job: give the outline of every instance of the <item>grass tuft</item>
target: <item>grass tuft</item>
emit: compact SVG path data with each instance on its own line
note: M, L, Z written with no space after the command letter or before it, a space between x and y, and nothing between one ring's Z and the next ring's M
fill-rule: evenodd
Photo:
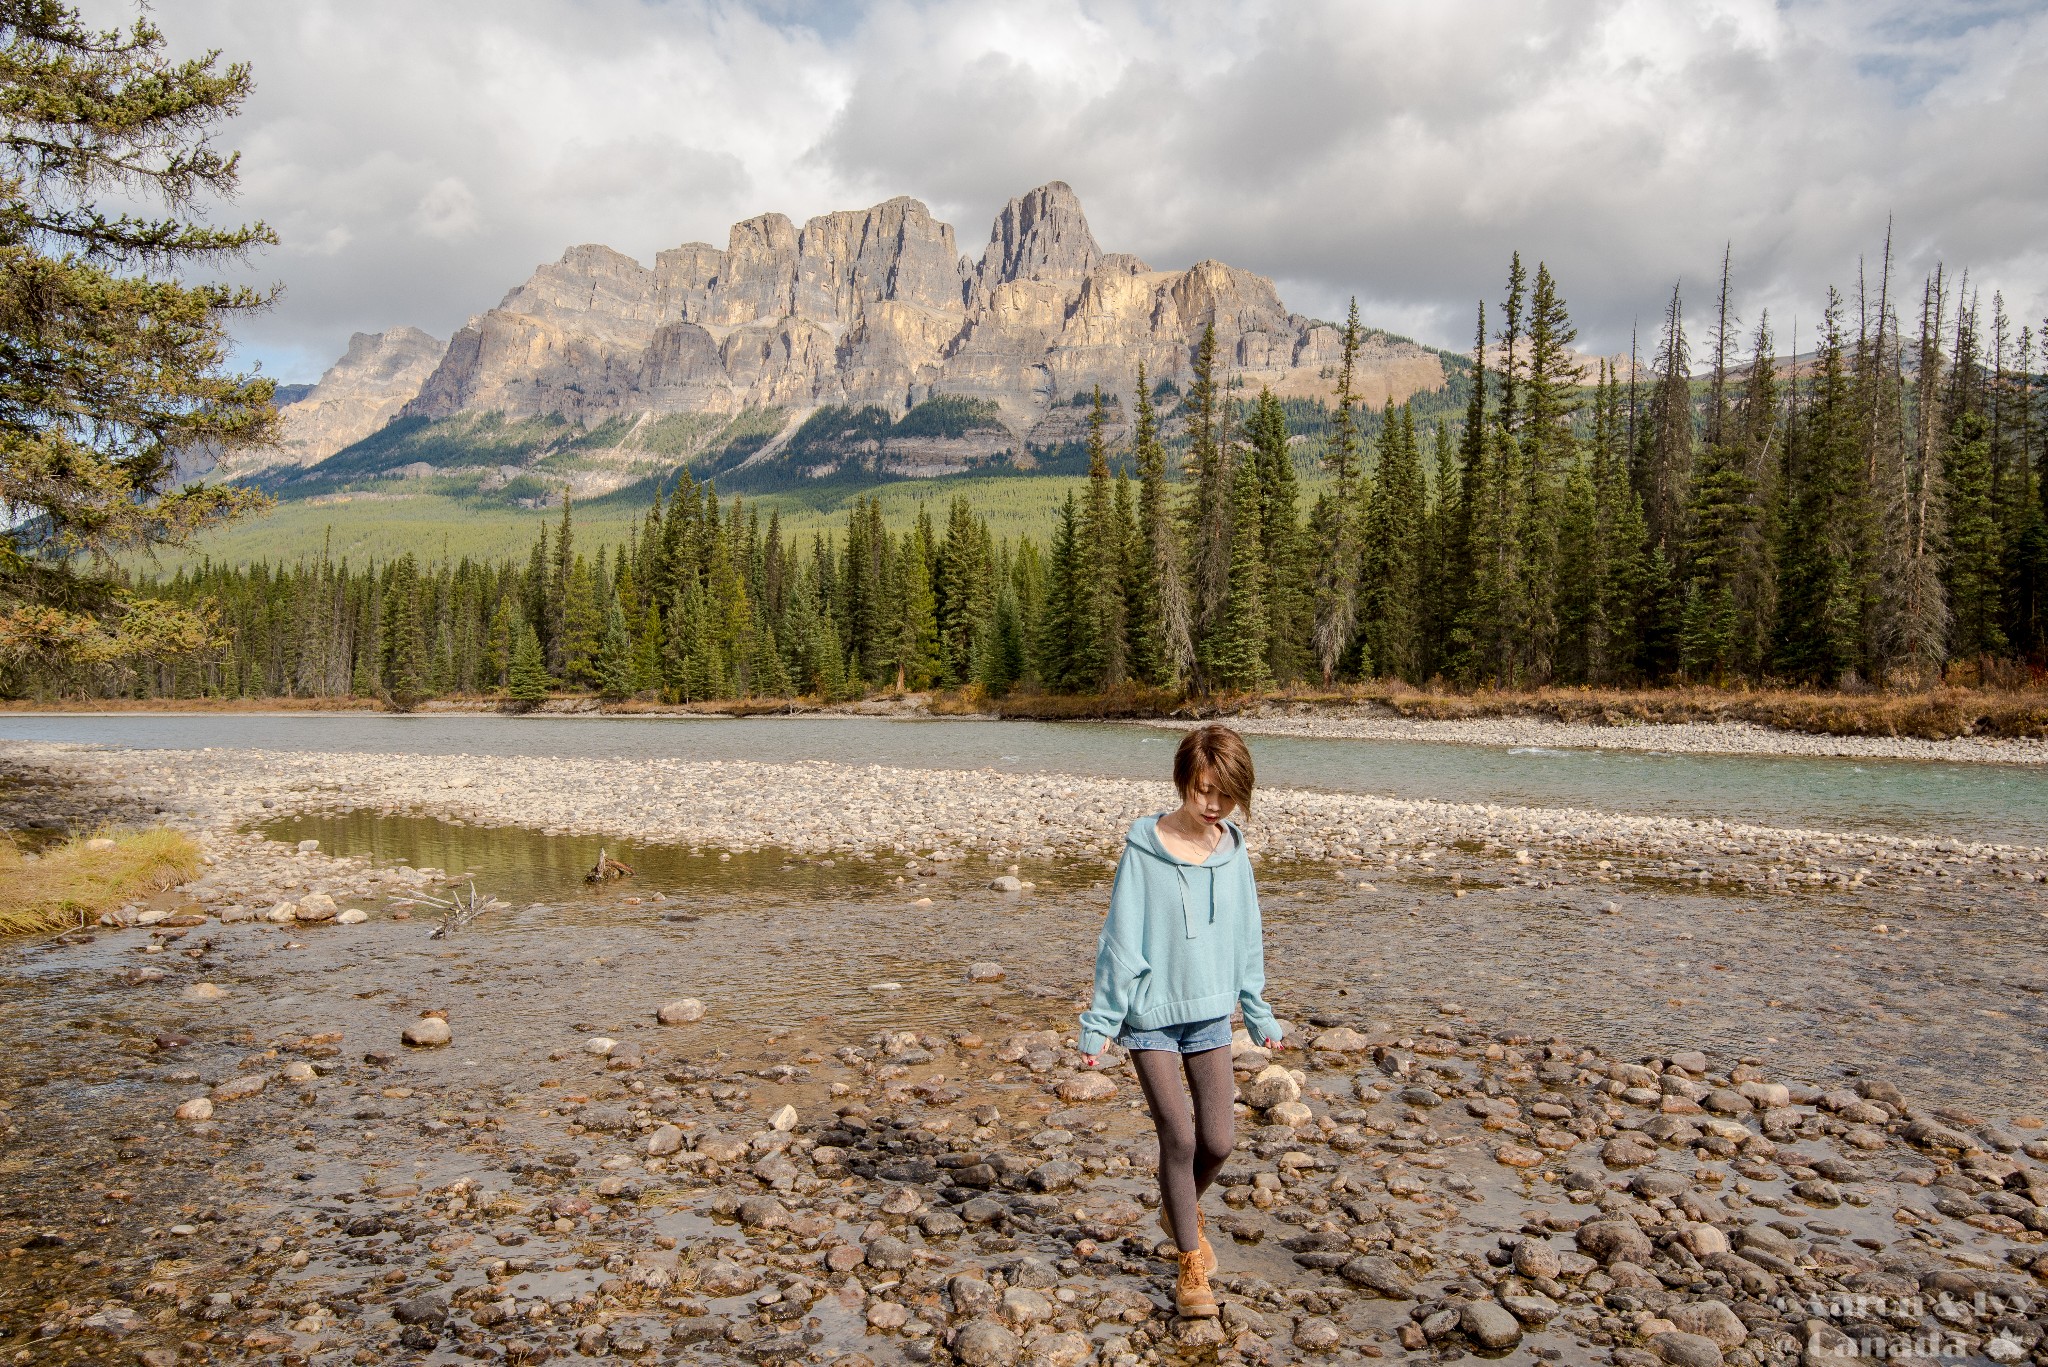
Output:
M195 877L201 866L200 848L188 836L166 828L111 834L112 848L89 849L92 836L78 836L30 856L11 842L0 841L0 936L56 931L95 921L99 914L127 902L165 891Z

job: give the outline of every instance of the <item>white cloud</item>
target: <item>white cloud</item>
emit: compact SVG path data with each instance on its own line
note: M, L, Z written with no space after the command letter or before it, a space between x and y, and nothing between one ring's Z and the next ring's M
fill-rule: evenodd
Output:
M1369 318L1453 347L1467 344L1473 300L1498 297L1510 250L1550 263L1591 347L1624 347L1633 319L1654 319L1675 277L1702 314L1725 241L1733 240L1740 311L1813 319L1827 283L1848 284L1894 220L1902 269L1915 275L1944 259L2031 320L2047 312L2048 177L2048 14L2037 4L1980 0L1462 0L1429 6L1388 0L887 0L861 7L807 0L495 0L183 1L155 15L180 52L216 46L254 66L259 92L224 141L244 149L245 195L231 212L268 219L284 239L257 267L289 293L244 339L277 372L339 351L350 331L409 322L445 335L572 242L602 241L641 258L690 238L722 243L729 222L771 208L802 217L912 193L954 222L973 255L1003 199L1052 177L1073 183L1103 244L1172 267L1213 256L1275 276L1293 307L1329 317L1355 291ZM127 13L115 0L94 0L93 18Z
M420 230L430 237L451 241L470 236L481 226L476 197L460 178L445 177L430 186L415 208L413 218Z

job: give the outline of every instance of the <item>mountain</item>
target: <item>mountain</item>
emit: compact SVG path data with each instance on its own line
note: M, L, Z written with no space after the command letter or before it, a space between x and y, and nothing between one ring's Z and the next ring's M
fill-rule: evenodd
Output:
M772 212L733 225L724 249L696 242L659 252L652 268L601 244L574 246L460 329L444 348L413 328L357 338L311 394L285 410L293 444L277 477L317 481L464 468L471 437L488 431L490 449L468 462L510 481L529 456L577 452L556 471L582 491L623 484L640 467L702 458L741 472L781 461L788 479L828 473L858 455L874 473L943 473L1001 464L1030 469L1034 450L1066 442L1075 429L1072 400L1098 386L1127 402L1140 362L1156 381L1185 384L1202 329L1213 322L1225 375L1288 397L1327 399L1341 348L1337 327L1288 312L1270 280L1212 259L1172 272L1099 247L1073 190L1055 181L1008 202L977 259L959 253L952 228L910 197L795 223ZM1356 392L1372 403L1443 389L1447 373L1437 352L1374 332L1362 354Z
M313 386L280 386L277 397L285 432L278 448L238 455L232 472L244 475L275 466L310 466L374 433L394 417L433 372L446 350L446 343L414 327L400 326L379 334L353 333L347 350Z

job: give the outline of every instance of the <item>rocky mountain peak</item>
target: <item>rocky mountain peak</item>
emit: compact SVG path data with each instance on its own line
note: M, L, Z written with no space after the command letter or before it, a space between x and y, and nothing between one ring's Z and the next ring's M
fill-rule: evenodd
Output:
M1067 183L1055 180L1010 200L994 221L989 242L973 280L969 298L970 309L986 299L998 285L1021 280L1048 281L1077 281L1087 275L1104 256L1090 229L1077 195Z

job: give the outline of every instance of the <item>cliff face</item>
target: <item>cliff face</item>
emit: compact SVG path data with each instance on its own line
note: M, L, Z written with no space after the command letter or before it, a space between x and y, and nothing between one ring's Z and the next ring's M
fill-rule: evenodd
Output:
M869 209L818 216L799 226L771 213L735 224L723 249L696 242L659 253L652 269L600 245L575 246L459 331L434 366L392 406L405 415L432 418L493 410L515 418L557 413L588 425L616 416L871 404L899 413L936 393L992 399L1010 431L1025 437L1057 401L1099 384L1112 395L1129 392L1141 361L1155 379L1186 381L1194 346L1213 321L1225 370L1284 394L1329 395L1337 344L1334 330L1288 312L1268 279L1210 260L1183 271L1156 271L1133 256L1102 252L1070 187L1055 181L1012 200L997 217L978 261L959 254L952 229L914 199L897 198ZM1366 356L1358 393L1374 403L1442 385L1445 376L1434 354L1408 344L1380 344Z
M417 328L401 326L380 334L355 333L345 354L325 372L317 384L281 405L284 436L278 448L264 452L239 453L231 471L238 474L283 465L311 465L378 430L397 413L435 371L446 353L446 344ZM280 398L288 397L281 386Z

